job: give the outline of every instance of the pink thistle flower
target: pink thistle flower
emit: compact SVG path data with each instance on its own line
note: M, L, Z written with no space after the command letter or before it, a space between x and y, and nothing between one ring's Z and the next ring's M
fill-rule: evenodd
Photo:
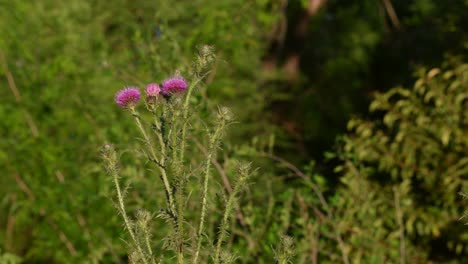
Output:
M140 98L141 95L139 90L135 87L129 87L124 89L123 89L118 92L117 93L115 97L115 102L120 106L123 108L127 108L135 106L138 102Z
M163 95L164 94L169 94L183 92L187 89L188 85L186 81L183 77L179 76L174 76L163 81L162 88Z
M156 97L161 93L161 89L159 85L154 83L153 83L146 85L146 89L145 91L147 96L150 97Z

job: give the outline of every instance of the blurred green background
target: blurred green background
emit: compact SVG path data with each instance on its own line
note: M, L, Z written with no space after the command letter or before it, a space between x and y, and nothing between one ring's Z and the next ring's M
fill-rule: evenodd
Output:
M204 85L210 108L220 104L231 107L239 123L231 128L223 145L227 154L219 159L251 159L259 170L249 191L240 201L246 218L232 233L229 245L238 256L238 263L273 263L273 247L281 234L290 234L296 241L295 263L340 263L344 255L353 263L468 263L468 230L461 217L467 204L458 193L468 190L468 68L465 64L468 54L468 1L464 0L189 0L131 0L96 1L86 0L0 0L0 169L0 263L126 263L126 248L121 239L124 235L120 219L110 201L112 187L101 164L99 149L102 144L112 142L122 150L136 149L138 135L126 113L113 104L113 95L121 87L159 81L178 70L188 73L198 45L208 44L215 47L218 60ZM145 163L133 154L123 155L126 174L132 175L135 186L130 207L152 206L163 198L154 197L144 186ZM313 188L318 186L324 194L327 204L321 202ZM163 227L162 220L154 229Z

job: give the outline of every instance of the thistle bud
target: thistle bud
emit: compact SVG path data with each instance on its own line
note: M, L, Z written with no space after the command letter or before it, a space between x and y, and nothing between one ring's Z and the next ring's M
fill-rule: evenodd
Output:
M233 117L232 113L229 108L225 107L220 107L218 108L217 119L220 121L224 123L226 123L232 121Z

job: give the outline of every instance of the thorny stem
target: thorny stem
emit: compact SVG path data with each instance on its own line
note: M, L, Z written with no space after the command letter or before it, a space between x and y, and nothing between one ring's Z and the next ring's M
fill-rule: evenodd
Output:
M181 140L180 155L180 161L183 162L185 151L185 142L186 134L188 113L189 107L189 103L192 92L195 86L200 82L202 78L197 78L189 85L185 99L185 101L183 107L183 120Z
M178 251L178 263L180 264L184 263L184 257L182 252Z
M178 262L179 264L183 264L184 262L184 248L183 227L184 221L183 214L184 204L183 199L182 188L179 189L180 194L178 194L178 219L177 217L178 222L177 226L178 238L177 252L178 256Z
M264 154L264 156L281 163L291 170L298 176L303 179L306 184L314 191L327 213L327 216L330 220L334 218L333 212L328 204L318 186L311 182L309 178L300 170L295 166L289 162L280 157L275 156L270 154ZM335 238L341 250L343 263L347 264L351 263L349 261L348 255L346 251L345 245L338 230L335 230Z
M281 256L279 260L279 264L287 264L287 257L285 256Z
M150 242L149 238L149 234L147 230L144 231L145 236L145 240L148 252L151 257L151 262L154 264L155 262L154 258L153 257L153 253L152 251Z
M177 141L177 130L174 126L174 128L171 127L170 132L172 132L170 140L172 141L172 163L174 163L174 165L177 161L177 147L176 149ZM171 123L174 124L175 124L175 119L178 118L174 115L172 115L171 118L172 118ZM178 162L182 162L181 160Z
M191 82L188 88L183 107L183 119L181 141L179 162L183 162L184 159L185 149L186 132L188 120L187 121L188 115L189 101L193 90L196 85L200 82L201 78L198 78ZM183 208L183 201L179 201L178 224L178 228L180 243L178 251L178 263L184 263L183 252L183 243L182 239L183 229L183 218L182 214ZM198 260L199 249L199 246L198 246L194 261L195 264ZM173 158L175 162L176 155L176 151L173 151ZM183 192L180 189L179 192Z
M221 248L225 236L229 218L233 209L236 197L244 185L244 182L247 176L248 175L240 175L239 177L239 181L236 185L233 191L230 195L227 203L220 229L216 247L214 263L217 264L221 263L220 262L220 258Z
M183 264L184 262L183 236L183 209L181 208L183 205L183 200L182 202L181 199L177 201L177 217L177 231L179 238L179 243L177 251L178 257L178 262L179 264ZM156 132L159 142L161 150L161 156L160 161L161 165L165 171L166 161L166 144L163 137L162 133L161 125L155 115L154 121L157 129L158 131ZM179 192L181 191L183 190L179 190Z
M217 128L214 134L210 140L210 146L207 158L206 159L204 181L203 187L201 215L200 220L197 237L197 248L195 253L193 262L194 264L198 263L198 259L201 247L204 224L207 206L207 197L208 187L210 172L211 160L214 153L216 149L216 144L218 140L219 134L221 133L222 125L217 127Z
M133 231L130 221L127 216L125 208L122 194L118 180L117 174L114 170L112 173L117 192L119 208L127 229L139 252L144 263L148 264L144 253Z
M167 175L165 166L159 162L153 148L151 144L151 141L141 123L140 118L138 114L134 108L130 108L130 109L141 132L145 140L149 150L152 158L158 163L157 166L159 169L161 173L164 185L167 193L170 210L174 213L175 213L175 205L172 192Z

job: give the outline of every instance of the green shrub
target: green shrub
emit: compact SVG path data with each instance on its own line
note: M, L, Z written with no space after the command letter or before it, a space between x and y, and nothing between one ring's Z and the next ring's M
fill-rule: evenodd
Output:
M422 73L412 89L395 88L386 93L377 95L369 108L375 113L377 118L371 121L354 118L347 124L351 132L345 139L341 155L344 163L336 169L344 173L342 180L344 187L338 192L337 217L342 220L342 230L349 245L353 260L390 260L395 263L400 257L411 263L423 263L427 257L439 261L450 261L466 259L468 237L464 227L458 220L463 210L462 202L457 193L467 188L468 160L466 153L468 146L468 65L464 64L457 67L445 70L433 69L426 73Z

